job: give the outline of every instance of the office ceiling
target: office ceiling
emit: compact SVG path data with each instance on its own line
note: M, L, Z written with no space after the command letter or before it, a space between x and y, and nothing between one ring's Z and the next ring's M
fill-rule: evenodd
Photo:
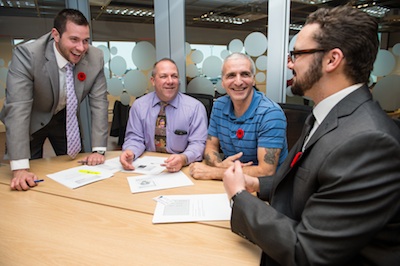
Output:
M186 26L213 28L247 31L258 31L267 33L267 12L268 0L186 0ZM349 3L355 6L363 7L375 12L385 10L385 16L378 18L380 23L380 31L385 32L400 32L400 0L394 0L292 0L291 5L291 19L290 23L293 24L293 29L298 25L304 24L305 19L309 13L314 11L320 7L332 7ZM91 19L96 20L122 22L145 23L153 24L155 19L151 16L133 16L123 12L123 10L132 11L140 9L147 12L153 11L153 0L90 0ZM0 0L0 16L16 16L33 17L54 18L55 14L65 6L65 0L27 0L23 1L9 0ZM226 23L220 21L238 21L248 19L248 22L241 24ZM214 21L205 21L207 18ZM313 2L321 4L312 4L309 2ZM108 12L111 8L114 12ZM295 29L292 33L296 33Z

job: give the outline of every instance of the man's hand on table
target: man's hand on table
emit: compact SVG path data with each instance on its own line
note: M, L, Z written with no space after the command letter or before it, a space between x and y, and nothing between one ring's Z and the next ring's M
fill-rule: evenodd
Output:
M186 165L187 161L186 155L182 154L171 154L164 162L166 163L161 165L164 166L165 166L168 172L176 172L180 171L182 167Z
M222 180L223 178L224 173L227 168L233 166L235 161L238 161L239 159L243 154L244 153L240 152L236 154L228 157L224 160L222 162L216 163L212 166L208 165L204 163L196 162L191 164L189 168L190 170L190 175L194 178L200 180ZM252 162L248 162L246 163L241 163L241 167L248 166L249 166L253 164Z
M94 166L95 165L103 164L105 161L105 156L101 154L95 152L93 153L92 153L88 156L83 159L83 160L85 163L85 164Z
M133 170L135 169L132 163L135 157L134 153L130 150L124 150L120 156L120 162L124 170Z
M210 179L222 180L223 174L225 170L224 168L220 168L206 165L206 164L200 162L197 162L190 164L189 168L190 174L193 178L200 180L212 180Z
M28 190L33 187L37 186L37 183L35 183L35 180L38 180L37 176L33 173L28 171L28 169L19 169L17 170L13 170L13 177L11 180L10 185L11 189L20 191L24 191Z

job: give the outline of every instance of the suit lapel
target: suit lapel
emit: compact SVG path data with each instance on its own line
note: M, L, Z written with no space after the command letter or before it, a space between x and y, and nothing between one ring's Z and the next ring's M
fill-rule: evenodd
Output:
M305 147L303 154L313 146L315 142L317 142L320 138L336 128L338 125L338 116L337 109L335 106L329 113L327 117L325 118L311 137L310 139Z
M74 75L75 89L77 97L79 104L82 100L84 87L85 81L86 80L82 80L82 81L78 79L78 74L81 72L87 75L88 74L84 71L89 68L87 68L88 63L87 61L86 54L85 57L81 59L81 61L77 64L75 68Z
M311 137L305 148L305 150L309 149L322 137L337 127L339 123L339 118L347 116L354 112L362 103L371 99L371 96L368 89L366 85L365 85L351 93L343 99L335 106L333 108L328 114L326 118L324 119L315 132Z
M53 93L53 113L56 108L59 101L59 81L59 70L55 56L53 45L54 41L51 37L51 34L49 34L49 40L46 45L45 56L47 61L45 64L46 73L48 73L48 76L50 80L51 85L51 89Z
M338 127L340 118L350 115L356 109L363 103L371 99L371 95L369 91L367 86L364 85L362 88L356 90L347 96L338 103L329 113L319 126L308 142L303 153L296 163L297 166L307 157L315 143L321 138L325 135L334 130ZM297 152L301 150L302 141L303 140L299 139L291 150L283 165L281 167L283 168L278 172L282 175L277 175L274 181L274 189L281 183L283 179L288 178L292 176L292 172L297 170L296 166L291 169L290 165L295 156Z

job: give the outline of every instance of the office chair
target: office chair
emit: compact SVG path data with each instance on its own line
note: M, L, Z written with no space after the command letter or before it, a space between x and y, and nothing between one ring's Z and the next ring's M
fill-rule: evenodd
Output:
M302 131L305 121L308 116L312 111L312 107L310 106L294 104L283 103L279 103L279 104L285 113L287 121L287 128L286 132L287 136L288 148L290 150L296 142L301 135Z
M399 128L400 128L400 118L392 118L392 119Z
M125 137L125 133L129 116L129 112L131 106L122 104L121 101L117 100L114 104L113 112L113 116L109 135L114 137L118 137L118 146L122 146Z
M185 94L194 98L202 102L206 109L208 120L209 121L213 105L214 101L214 97L210 95L206 94L192 93L185 93Z

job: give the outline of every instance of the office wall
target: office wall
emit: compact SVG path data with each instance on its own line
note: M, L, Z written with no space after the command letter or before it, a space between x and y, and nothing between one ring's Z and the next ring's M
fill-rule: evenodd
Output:
M53 25L53 19L35 18L0 16L0 58L5 59L6 68L11 57L11 42L13 38L34 39L50 31ZM106 41L110 40L119 41L135 41L133 42L146 41L155 43L154 25L150 24L143 24L103 21L92 21L93 40L100 41ZM217 29L213 29L190 27L186 27L186 41L192 44L205 44L228 45L231 40L236 39L244 40L250 32ZM383 34L385 44L383 49L389 49L400 42L400 32L398 33L387 33ZM397 59L395 73L399 73L400 70L399 63ZM0 99L0 109L2 106L2 102Z
M92 21L93 35L94 40L99 41L111 40L122 41L145 41L154 42L154 26L151 24L140 24L119 22L99 21ZM0 38L8 37L15 38L22 38L26 39L38 37L49 31L53 25L53 19L14 17L0 17ZM217 29L212 29L192 27L187 27L186 34L186 38L187 42L197 44L217 44L221 45L228 44L231 40L236 38L243 40L251 32ZM388 48L393 47L396 43L400 43L400 32L395 33L386 33L387 43Z
M400 43L400 32L396 33L392 33L388 34L388 47L392 47L398 43Z
M116 41L145 41L154 42L154 25L150 24L140 24L119 22L99 21L92 21L93 39L97 41L115 40ZM11 17L0 17L0 37L21 38L27 39L36 38L51 30L53 23L53 19L35 18ZM186 38L188 43L205 44L218 44L222 45L227 44L233 39L236 38L244 40L249 33L250 32L216 29L208 29L204 28L188 27L186 31Z

